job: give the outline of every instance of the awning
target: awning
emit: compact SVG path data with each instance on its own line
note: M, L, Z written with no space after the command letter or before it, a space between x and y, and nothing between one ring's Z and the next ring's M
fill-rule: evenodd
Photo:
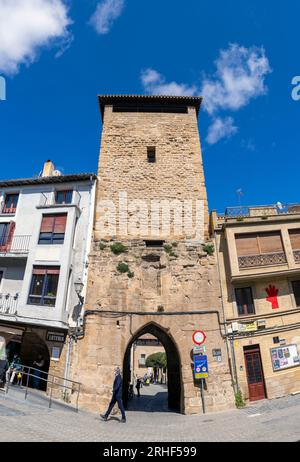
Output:
M0 324L0 335L4 333L7 334L13 335L22 336L22 335L24 331L20 329L18 329L8 326L1 326Z

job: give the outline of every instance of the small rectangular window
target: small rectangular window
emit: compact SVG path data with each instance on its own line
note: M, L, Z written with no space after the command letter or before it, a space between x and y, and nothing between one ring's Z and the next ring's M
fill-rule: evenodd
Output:
M300 281L293 281L292 284L292 286L296 303L296 306L299 307L300 305Z
M57 205L61 205L70 204L72 203L73 190L63 190L61 191L56 191L55 198L55 202Z
M57 291L60 269L59 267L46 267L36 266L33 270L32 279L30 287L30 291L28 301L29 304L44 306L55 306L56 300Z
M64 242L65 231L67 218L67 214L56 214L54 215L43 215L43 216L38 244L47 245L63 244Z
M147 155L148 163L155 163L156 161L156 151L155 147L148 147L147 150Z
M152 248L153 247L162 247L164 245L165 241L163 240L145 240L146 247Z
M252 291L251 287L248 287L244 288L239 288L235 289L236 305L237 303L238 312L239 316L254 314L255 314L253 298Z
M7 213L7 214L16 212L17 204L18 204L19 194L17 193L13 193L15 194L6 194L4 204L2 211L2 213Z

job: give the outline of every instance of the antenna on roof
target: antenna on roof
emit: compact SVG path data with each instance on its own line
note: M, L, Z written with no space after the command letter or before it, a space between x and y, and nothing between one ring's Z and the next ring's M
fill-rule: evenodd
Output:
M239 189L238 190L237 188L236 193L238 197L238 203L240 207L241 204L241 199L244 194L241 188Z

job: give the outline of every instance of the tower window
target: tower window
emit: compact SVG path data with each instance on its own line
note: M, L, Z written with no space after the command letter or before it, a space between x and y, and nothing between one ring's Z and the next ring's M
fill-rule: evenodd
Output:
M156 161L156 151L155 147L147 147L147 155L148 163L155 163Z

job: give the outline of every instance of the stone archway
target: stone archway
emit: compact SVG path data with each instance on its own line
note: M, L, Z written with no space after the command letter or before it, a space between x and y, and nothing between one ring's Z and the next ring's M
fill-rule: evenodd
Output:
M49 370L50 364L50 357L49 350L45 342L36 332L26 331L23 336L20 352L21 361L23 365L29 366L33 366L33 362L37 360L39 354L42 356L45 362L44 366L42 369L45 373L43 376L45 379ZM47 383L42 379L40 382L40 389L45 391L47 387Z
M123 366L123 399L125 406L127 406L128 396L128 387L130 380L130 353L133 343L141 336L145 334L151 334L157 338L162 344L165 349L167 357L168 379L168 404L170 409L178 412L182 411L181 401L182 399L182 390L181 369L180 356L176 345L172 338L165 330L155 323L151 322L138 330L133 336L127 346L124 357Z

